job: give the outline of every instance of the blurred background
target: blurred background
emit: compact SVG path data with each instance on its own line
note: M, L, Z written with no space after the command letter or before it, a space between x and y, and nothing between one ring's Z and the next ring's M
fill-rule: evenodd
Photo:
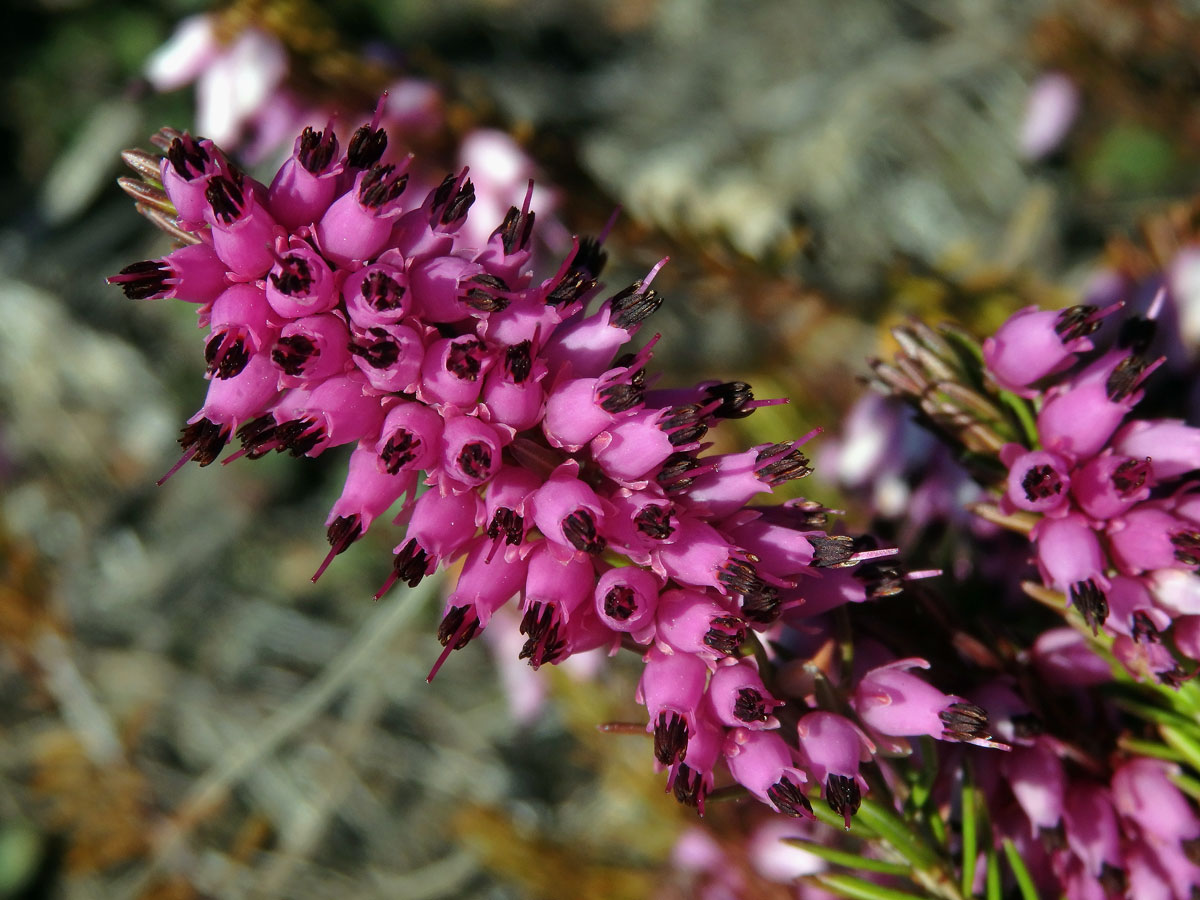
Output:
M653 323L666 386L713 378L750 380L759 395L793 398L740 423L744 443L790 439L819 424L834 432L890 326L906 315L956 318L985 330L1024 303L1064 304L1086 287L1111 239L1195 188L1200 138L1200 6L1188 0L863 0L847 5L804 0L369 0L127 4L105 0L16 0L0 38L0 897L4 898L410 898L689 897L701 888L676 843L698 820L663 793L645 737L598 732L601 721L638 721L636 661L596 659L530 673L511 647L475 642L426 686L425 675L437 653L438 583L370 599L387 574L397 533L378 529L339 558L316 586L308 580L327 550L322 523L341 486L343 455L184 469L159 489L154 483L177 459L176 431L204 399L200 337L184 304L132 302L103 280L127 264L171 249L116 186L122 148L144 147L160 125L189 128L263 86L361 121L395 78L429 86L433 114L404 136L436 168L455 169L458 142L478 128L503 131L537 163L539 182L553 189L562 234L597 232L618 204L624 211L608 244L617 287L671 256L656 285L668 299ZM712 803L704 822L750 896L792 896L789 888L767 882L742 839L753 809ZM267 177L290 147L269 140L280 94L224 126L252 172ZM218 48L189 74L175 27L203 13ZM855 501L819 470L801 489L856 521ZM254 54L235 50L248 30L259 36Z

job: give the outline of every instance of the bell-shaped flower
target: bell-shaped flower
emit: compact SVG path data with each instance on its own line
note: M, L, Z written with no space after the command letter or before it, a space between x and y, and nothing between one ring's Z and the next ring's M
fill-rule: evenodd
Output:
M1071 466L1069 462L1057 454L1041 451L1029 451L1017 444L1007 444L1001 451L1001 459L1009 468L1005 501L1013 508L1051 515L1066 513L1070 507Z
M352 364L349 350L350 334L344 321L337 315L329 313L291 320L282 327L271 353L271 359L280 370L280 387L296 387L313 384L346 372Z
M247 184L242 176L231 175L211 175L204 191L208 206L202 215L210 227L214 250L235 277L247 281L263 277L272 268L276 260L274 248L283 231L260 201L252 185Z
M848 719L834 713L823 711L814 711L802 716L797 725L800 757L806 769L822 786L823 796L834 813L843 816L845 827L849 830L851 818L861 805L861 799L869 786L859 770L860 763L870 760L875 746Z
M296 138L292 154L280 167L270 185L267 195L270 207L277 221L289 230L316 222L326 210L334 198L343 166L340 156L338 140L331 126L322 131L308 127Z
M631 634L636 642L645 643L653 638L655 631L655 615L662 583L652 572L635 566L620 566L605 571L596 582L593 595L597 613L608 628L616 632Z
M913 668L929 668L929 663L922 659L907 658L867 671L857 686L853 700L854 708L865 724L882 734L892 736L927 735L938 739L959 741L986 746L1000 746L991 741L986 711L956 696L945 694L908 671Z
M403 211L401 198L408 181L408 173L398 172L395 166L377 163L357 174L353 189L335 199L315 226L315 235L323 254L338 266L344 266L373 257L387 246L394 219Z
M158 259L134 263L107 279L108 283L119 285L127 298L139 300L172 298L199 304L211 304L229 285L227 266L206 243L185 245Z
M650 719L645 731L654 735L654 756L660 765L669 766L681 759L687 751L690 738L696 734L698 711L705 691L708 668L700 658L688 653L667 653L653 646L644 657L645 665L636 694L637 701L647 707Z
M327 312L335 307L339 298L335 283L335 276L327 263L307 242L293 238L287 250L281 254L268 273L265 287L267 301L276 314L285 319L293 319Z
M805 790L808 778L805 773L793 764L792 751L776 731L754 731L738 728L728 736L724 750L726 763L734 779L761 800L780 812L793 817L815 818Z
M783 701L775 699L766 688L755 664L747 658L730 665L718 667L711 677L708 689L708 697L715 718L724 725L731 728L743 727L752 730L767 730L779 728L779 721L772 713L774 709L783 705Z

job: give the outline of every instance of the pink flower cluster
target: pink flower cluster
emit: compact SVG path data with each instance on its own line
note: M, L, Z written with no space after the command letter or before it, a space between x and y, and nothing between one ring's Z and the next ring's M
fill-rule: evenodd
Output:
M514 206L480 246L463 236L475 193L466 172L449 176L425 197L411 198L403 169L383 161L386 131L365 124L342 150L333 132L305 129L269 186L240 173L210 141L177 136L161 163L161 181L182 229L198 240L160 259L133 264L112 278L133 299L174 297L197 304L210 383L206 401L182 431L183 459L210 465L235 435L242 447L224 461L276 452L314 457L342 444L352 447L345 487L326 520L331 551L320 570L396 505L406 529L389 580L414 585L440 567L462 563L437 635L445 649L431 672L488 626L499 609L518 597L523 657L535 668L591 649L631 646L646 658L638 696L647 708L655 755L677 797L702 808L719 764L762 801L790 815L810 815L808 786L820 784L827 802L849 821L866 785L857 769L874 744L848 717L815 709L797 717L785 741L776 712L783 703L768 690L749 646L784 639L784 630L844 604L896 592L901 574L872 560L890 555L823 532L826 511L806 500L759 508L750 501L810 471L799 440L721 454L706 453L705 433L725 419L747 416L759 405L746 384L705 382L686 390L652 390L646 368L657 336L636 352L626 346L662 300L649 284L659 269L589 309L605 257L598 241L581 239L551 278L535 279L529 264L534 214ZM926 662L905 659L862 674L853 703L865 727L874 733L986 742L986 713L959 698L942 694L908 671Z
M997 384L1035 402L1038 447L1009 444L1000 453L1008 472L1003 504L1008 511L1040 514L1031 536L1042 581L1065 595L1095 631L1103 627L1114 639L1114 653L1134 675L1174 682L1191 675L1200 656L1200 485L1191 476L1200 466L1200 430L1176 419L1135 417L1132 412L1143 397L1143 381L1164 362L1148 353L1162 296L1145 317L1125 316L1113 347L1095 352L1091 336L1120 305L1101 310L1081 305L1061 311L1020 310L983 344L986 369Z
M1161 760L1135 756L1115 762L1111 770L1045 731L1043 723L1006 680L995 680L972 695L992 712L996 734L1013 745L1012 753L975 756L973 769L990 817L994 843L1010 838L1045 896L1064 896L1070 900L1106 900L1111 897L1158 898L1190 898L1200 886L1200 821L1184 793L1171 781L1179 767ZM1064 685L1059 683L1060 700L1079 700L1083 697L1062 693ZM980 859L975 871L982 877L985 861ZM1081 702L1075 715L1087 706Z

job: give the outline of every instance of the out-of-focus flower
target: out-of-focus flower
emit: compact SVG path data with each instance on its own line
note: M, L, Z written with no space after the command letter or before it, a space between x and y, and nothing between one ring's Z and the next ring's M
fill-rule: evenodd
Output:
M1079 89L1070 77L1060 72L1048 72L1039 76L1031 87L1019 137L1019 149L1028 159L1039 159L1055 151L1065 138L1076 118L1080 105Z

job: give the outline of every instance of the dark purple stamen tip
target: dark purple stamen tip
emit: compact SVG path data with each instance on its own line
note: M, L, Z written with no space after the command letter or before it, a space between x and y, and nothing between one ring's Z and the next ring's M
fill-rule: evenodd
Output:
M825 787L825 799L830 808L835 814L843 816L845 827L849 831L851 817L857 812L861 805L861 792L857 781L852 777L830 773L827 779Z
M373 130L370 125L364 125L355 131L350 140L347 151L347 162L349 167L357 169L364 169L378 162L386 148L388 140L386 132L381 128Z
M604 597L603 608L606 615L619 621L627 621L637 609L635 592L627 586L618 585L611 588Z
M591 554L600 554L607 545L606 541L597 531L595 521L591 512L582 508L576 510L564 518L562 522L562 528L563 534L570 544L578 550Z
M670 525L671 507L652 505L647 505L637 512L634 517L635 526L640 533L653 540L665 540L674 532L674 528Z
M299 150L297 158L301 165L311 174L318 175L326 171L337 156L338 150L338 142L336 136L331 129L324 131L315 130L311 127L306 127L301 135Z
M292 376L301 376L307 363L321 355L319 349L313 341L304 335L296 334L279 338L271 353L272 361L286 374Z
M1085 621L1092 630L1094 634L1098 634L1099 627L1103 624L1109 613L1109 606L1104 592L1097 586L1093 580L1089 579L1071 585L1069 591L1070 599L1083 616Z
M108 283L119 285L127 298L137 300L162 298L169 289L167 279L171 277L171 268L159 260L148 260L134 263L122 269L118 274L107 279Z
M767 795L770 800L782 813L795 818L813 815L811 804L800 787L792 782L789 777L784 776L781 780L767 790Z
M663 711L659 716L654 728L654 756L662 765L667 766L682 758L686 753L689 740L687 723L679 713Z
M963 702L955 702L939 713L939 717L944 726L943 736L953 740L987 739L991 737L987 729L988 723L987 711L976 705Z
M1022 480L1021 485L1028 500L1033 501L1042 500L1061 494L1063 487L1063 482L1053 467L1048 464L1031 466Z

